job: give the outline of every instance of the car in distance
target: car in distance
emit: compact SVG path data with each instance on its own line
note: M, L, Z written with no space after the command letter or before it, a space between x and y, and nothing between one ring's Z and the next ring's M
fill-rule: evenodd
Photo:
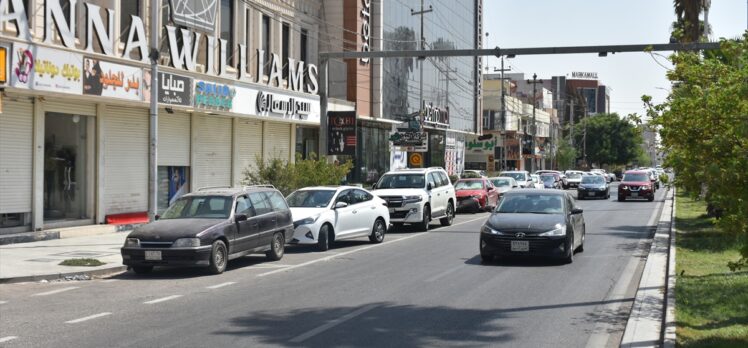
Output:
M629 198L637 198L635 199L643 198L653 202L655 192L654 185L650 178L650 172L642 170L630 170L625 172L618 188L618 201L621 202Z
M560 178L558 176L551 173L547 173L539 176L540 181L546 189L560 189L562 186Z
M577 190L577 200L583 200L589 198L596 198L601 197L607 199L610 197L609 185L603 176L596 175L583 176Z
M548 256L562 259L567 263L573 262L574 251L583 251L585 238L585 223L582 210L575 205L574 199L569 192L558 190L536 190L514 190L506 193L485 224L481 227L479 247L481 260L485 262L492 261L495 257L510 256Z
M567 184L565 188L564 186L565 189L570 188L577 188L581 182L583 174L583 172L579 171L567 171L566 174L567 180Z
M461 179L455 182L454 186L457 202L457 211L469 211L473 213L483 210L489 210L497 206L499 198L499 192L488 179L482 178L471 178L469 179Z
M532 188L532 180L528 171L502 171L498 176L505 177L511 177L515 179L521 188Z
M508 177L494 177L489 179L494 186L498 189L500 196L506 192L519 187L519 186L514 178Z
M485 178L486 176L486 172L482 170L465 170L461 173L460 178Z
M384 239L386 231L389 225L389 213L386 202L382 199L361 188L346 186L336 187L309 187L292 192L286 199L290 207L294 221L294 234L290 244L315 244L319 250L326 251L334 241L368 236L370 241L374 243L381 243Z
M427 231L431 220L438 218L442 226L451 226L454 217L456 204L455 190L445 170L440 167L429 167L431 168L401 169L385 173L373 187L372 193L387 201L390 217L390 222L396 227L406 223L413 224L423 231Z
M552 174L557 177L556 178L559 183L559 187L563 187L564 189L568 187L568 182L566 174L564 172L553 170L539 170L535 172L535 174L540 175L548 174Z
M530 176L532 180L532 185L527 188L529 188L542 189L546 187L544 185L540 179L539 175L533 174L530 175Z
M123 262L137 273L148 273L156 266L206 266L211 273L218 274L224 271L229 260L253 253L265 253L269 260L279 260L283 257L285 244L290 241L293 235L293 224L291 212L284 198L279 191L271 187L256 186L241 188L204 188L177 199L157 220L137 228L128 235L121 251Z

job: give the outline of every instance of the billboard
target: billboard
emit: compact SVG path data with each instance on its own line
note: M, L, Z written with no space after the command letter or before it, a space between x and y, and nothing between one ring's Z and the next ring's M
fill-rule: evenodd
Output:
M141 85L143 78L143 74L142 69L135 67L101 61L97 59L89 58L84 58L83 81L83 94L110 97L138 101L142 100Z
M48 91L80 95L82 90L82 73L81 69L82 55L54 49L24 44L14 44L13 48L10 83L11 87L42 91Z
M328 155L345 155L356 156L357 131L356 122L356 111L342 111L340 112L328 112Z

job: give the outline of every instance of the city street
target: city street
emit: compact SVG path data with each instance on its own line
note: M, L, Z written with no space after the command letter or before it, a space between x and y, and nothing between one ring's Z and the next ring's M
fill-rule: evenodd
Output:
M505 260L492 264L481 264L478 254L478 232L488 213L458 215L452 227L438 227L436 223L428 233L406 231L389 233L382 244L369 244L367 239L341 242L327 252L318 252L309 247L289 246L280 262L266 262L260 255L234 260L224 274L212 276L200 269L161 269L141 277L130 272L104 280L74 282L13 284L0 286L0 347L68 347L171 346L175 347L262 346L499 346L552 347L617 346L634 297L655 218L659 211L665 190L658 190L656 201L617 202L614 183L609 200L580 201L588 227L584 253L577 254L573 264L565 265L549 260Z

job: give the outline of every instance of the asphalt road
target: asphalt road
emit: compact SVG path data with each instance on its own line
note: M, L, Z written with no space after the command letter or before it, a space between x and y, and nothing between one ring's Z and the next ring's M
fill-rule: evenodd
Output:
M224 274L212 276L199 269L157 270L145 277L127 273L105 280L0 285L0 347L174 347L267 346L354 347L467 346L586 347L618 346L638 282L651 235L655 211L658 215L664 190L659 191L655 202L617 202L614 189L609 200L580 201L588 228L584 253L577 254L572 265L564 265L548 260L509 260L483 266L478 255L478 231L488 214L459 214L452 227L434 227L425 233L407 231L388 233L382 245L369 244L367 239L339 243L327 253L305 247L290 247L280 262L266 262L260 255L235 260Z

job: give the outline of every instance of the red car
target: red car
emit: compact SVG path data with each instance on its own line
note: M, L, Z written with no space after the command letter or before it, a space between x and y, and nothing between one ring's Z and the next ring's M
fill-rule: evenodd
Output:
M655 190L652 182L650 180L650 176L647 171L639 170L630 170L625 172L622 180L618 188L618 201L620 202L624 201L628 198L643 198L653 202Z
M468 179L461 179L454 183L454 185L457 201L457 211L470 211L474 213L483 210L489 210L496 207L500 196L499 192L487 178L472 178Z

